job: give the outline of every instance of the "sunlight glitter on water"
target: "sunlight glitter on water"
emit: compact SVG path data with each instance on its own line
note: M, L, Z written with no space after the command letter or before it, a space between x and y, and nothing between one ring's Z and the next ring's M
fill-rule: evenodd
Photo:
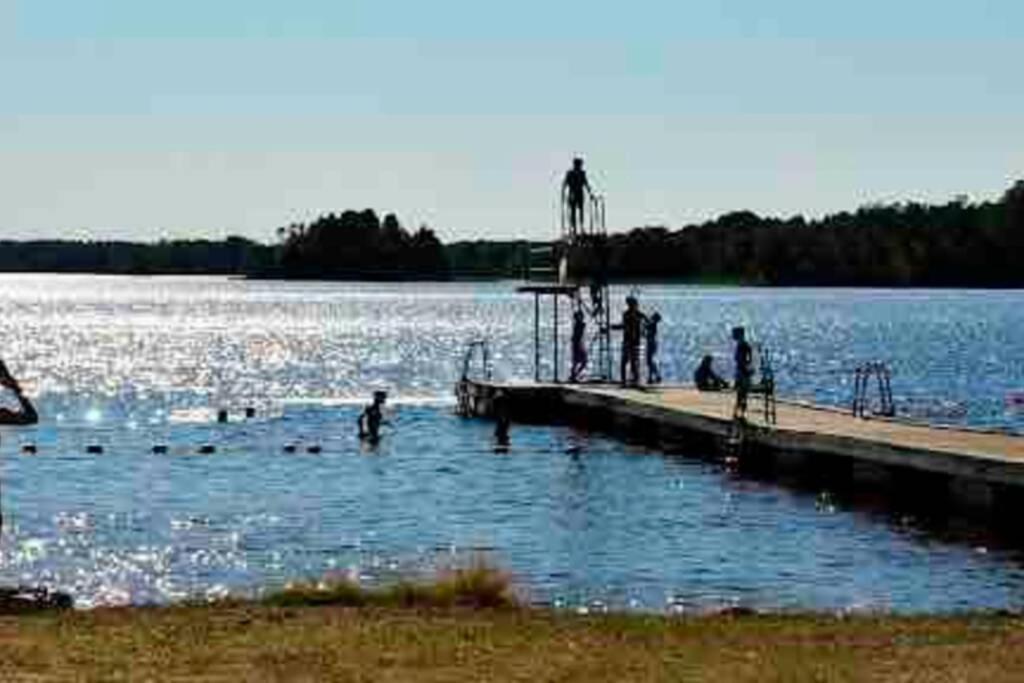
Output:
M803 492L744 479L723 468L561 428L515 427L510 453L495 454L489 425L452 416L452 384L467 339L489 337L499 376L532 376L532 303L515 295L512 284L391 285L245 282L211 278L138 278L1 276L4 358L37 398L43 422L34 428L4 430L2 442L4 529L0 545L0 582L42 584L71 591L79 605L163 602L235 592L253 593L291 581L341 572L369 581L432 569L481 552L511 570L531 599L590 611L612 608L696 611L735 604L769 608L944 610L1024 604L1024 576L1018 550L948 539L910 518L863 511L824 491ZM1024 415L1004 398L1024 389L1024 309L1018 292L885 292L858 290L763 290L645 287L640 299L664 317L662 364L668 379L685 381L702 353L713 351L727 372L729 325L742 321L775 349L782 392L843 406L851 387L837 371L865 358L890 360L900 409L937 421L1024 431ZM392 425L376 450L360 445L353 426L360 407L374 388L387 388ZM216 423L221 408L230 411L228 424Z

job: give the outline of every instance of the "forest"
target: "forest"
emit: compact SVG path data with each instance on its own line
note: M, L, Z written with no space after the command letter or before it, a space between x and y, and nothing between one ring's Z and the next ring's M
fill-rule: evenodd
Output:
M939 205L908 203L864 206L855 211L832 214L819 219L763 217L749 211L732 212L705 223L672 231L662 226L636 228L608 236L607 269L611 280L645 280L785 286L910 286L1024 287L1024 268L1020 268L1024 247L1024 181L1018 181L996 201L973 203L961 198ZM525 242L464 242L448 245L447 252L455 273L515 277L525 270L532 244Z
M610 234L607 245L607 268L610 279L785 286L900 286L1024 287L1024 270L1019 266L1024 249L1024 181L1017 181L996 201L972 202L962 197L943 204L902 203L870 205L814 219L764 217L749 211L731 212L705 223L672 230L663 226L648 226ZM135 274L226 274L266 278L421 280L523 278L531 268L531 249L543 246L543 242L483 240L443 244L428 226L410 232L392 212L381 219L373 209L326 214L308 223L297 223L277 229L277 242L269 245L238 237L221 240L175 240L152 243L113 241L0 241L0 272L81 272Z

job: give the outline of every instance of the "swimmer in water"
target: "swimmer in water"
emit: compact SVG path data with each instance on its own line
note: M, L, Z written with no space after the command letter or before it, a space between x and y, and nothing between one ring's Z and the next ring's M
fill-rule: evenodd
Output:
M13 410L0 407L0 425L31 425L38 423L38 415L34 406L24 394L18 382L10 373L4 363L0 359L0 386L12 390L20 405L20 410Z
M510 443L509 433L511 422L509 403L508 397L504 391L499 389L496 393L493 399L492 410L495 420L495 430L494 434L495 438L496 446L501 449L507 449Z
M364 408L358 419L359 438L375 442L379 440L380 436L380 426L385 423L383 417L382 408L386 401L387 394L383 391L375 391L373 395L373 402Z

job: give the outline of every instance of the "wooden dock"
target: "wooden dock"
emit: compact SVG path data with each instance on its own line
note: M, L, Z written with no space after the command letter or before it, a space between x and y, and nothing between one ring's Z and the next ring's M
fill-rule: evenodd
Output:
M1024 436L999 432L943 427L890 418L855 417L848 411L780 399L777 403L777 421L772 425L764 421L759 397L752 397L745 424L739 430L733 419L734 395L730 392L700 392L687 386L632 389L609 385L468 382L469 414L490 415L492 398L501 390L513 420L568 422L604 431L621 432L702 454L735 455L751 463L804 471L841 470L861 485L910 487L914 494L934 496L938 488L966 506L988 510L1012 508L1024 511Z

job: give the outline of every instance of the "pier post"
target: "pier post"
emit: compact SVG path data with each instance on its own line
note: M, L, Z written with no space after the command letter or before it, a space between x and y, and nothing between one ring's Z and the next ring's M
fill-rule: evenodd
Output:
M535 295L534 335L535 359L535 381L540 383L540 295L538 291Z
M558 340L559 310L559 294L553 294L553 307L554 311L553 316L553 375L554 383L559 383L559 344Z

